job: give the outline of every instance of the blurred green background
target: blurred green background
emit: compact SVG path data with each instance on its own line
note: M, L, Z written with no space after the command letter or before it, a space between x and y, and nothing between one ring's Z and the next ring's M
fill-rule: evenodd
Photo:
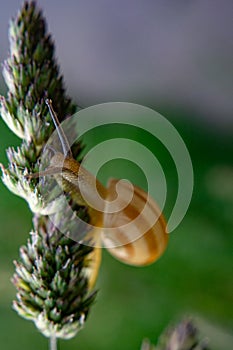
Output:
M203 335L209 338L211 350L231 350L233 342L233 268L232 264L233 250L233 174L232 107L232 1L181 2L151 1L65 1L48 1L42 0L38 3L43 7L51 31L56 41L56 54L59 58L70 95L83 106L109 101L127 101L152 106L172 122L182 137L190 153L194 170L194 191L190 207L183 221L171 235L168 248L160 260L149 267L137 268L127 266L115 260L105 250L97 284L99 293L84 329L72 340L60 342L59 348L63 350L117 350L121 349L132 350L140 349L141 340L147 336L154 344L163 330L171 323L177 322L185 315L194 315ZM37 330L31 322L22 319L13 311L11 305L15 295L15 289L10 280L14 272L13 260L18 259L19 247L27 241L31 226L31 214L26 202L9 192L0 181L0 220L1 224L0 267L0 349L11 350L48 349L47 341ZM177 191L176 171L171 158L162 145L148 134L124 127L113 131L106 128L100 132L98 141L107 139L115 134L129 137L142 143L156 155L165 172L168 186L168 199L165 209L165 216L169 218ZM110 177L127 177L146 189L145 176L137 167L125 161L115 160L105 165L98 175L104 183ZM5 3L0 12L1 45L0 60L7 58L7 22L16 12L22 1L12 0ZM21 143L0 119L0 162L7 166L5 149ZM95 136L91 133L84 137L88 150L95 142Z
M143 338L148 336L155 344L159 335L169 323L179 321L183 315L191 315L195 316L203 334L210 338L211 349L229 350L233 347L231 334L233 315L232 303L233 299L232 262L233 224L232 220L233 206L233 145L231 136L193 122L192 114L188 119L176 111L166 110L163 114L170 119L184 140L189 150L193 164L195 181L192 202L184 220L171 235L167 251L159 261L149 267L137 268L127 266L113 259L107 252L103 250L103 259L97 285L99 291L96 303L93 307L85 327L74 339L67 341L60 341L60 349L68 350L81 349L111 350L125 349L132 350L139 349ZM47 340L41 336L31 322L21 319L10 307L15 295L15 290L10 280L14 271L13 260L18 258L19 247L26 242L31 226L31 214L25 201L12 194L0 182L0 218L1 222L0 271L0 348L5 350L22 349L47 349ZM130 129L118 130L143 143L156 154L165 171L168 185L168 202L164 212L168 217L177 192L176 175L174 165L162 145L147 134L142 134L134 130L130 136ZM133 178L140 186L145 186L143 174L133 166L129 167L123 160L108 163L100 172L100 177L104 182L109 176ZM10 146L16 146L21 142L8 129L0 119L0 134L1 146L0 161L6 165L5 149ZM93 135L89 134L83 139L90 148L93 141ZM101 135L103 139L108 138L112 132L106 129Z

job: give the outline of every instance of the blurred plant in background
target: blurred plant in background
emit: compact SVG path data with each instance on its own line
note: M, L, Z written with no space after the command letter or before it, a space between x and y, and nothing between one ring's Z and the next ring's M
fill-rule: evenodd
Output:
M148 340L145 340L142 345L141 350L208 350L209 348L207 345L207 340L201 340L199 333L193 321L189 319L185 319L178 324L178 325L174 327L170 327L161 335L157 346L152 345Z

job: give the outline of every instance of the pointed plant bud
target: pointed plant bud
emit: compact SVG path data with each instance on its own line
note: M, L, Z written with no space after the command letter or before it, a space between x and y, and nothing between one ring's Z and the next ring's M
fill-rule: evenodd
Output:
M40 331L46 336L54 335L58 338L66 339L74 336L82 327L88 315L90 306L93 302L96 294L95 292L89 293L88 288L88 279L85 273L86 262L86 258L92 250L90 247L81 245L76 242L72 241L59 232L55 227L44 218L34 220L34 228L26 246L21 247L20 252L20 258L19 262L15 262L16 269L12 280L18 291L13 307L22 317L32 320Z
M82 245L68 238L69 229L73 219L65 212L56 214L56 218L66 235L62 234L50 222L46 215L56 212L61 203L60 197L48 190L48 198L41 198L41 185L37 179L30 180L26 175L39 170L41 151L48 140L54 128L45 101L48 96L52 99L58 115L64 117L74 113L75 108L65 93L63 80L54 56L54 45L47 31L45 19L34 2L25 2L17 17L10 22L9 34L10 46L10 54L3 66L3 74L8 90L7 97L0 97L0 115L12 131L22 139L22 144L15 149L10 148L6 151L9 163L8 168L1 166L3 182L12 192L24 198L28 203L34 214L34 227L26 244L20 248L20 260L15 262L15 273L12 280L17 290L16 299L13 304L14 309L23 317L33 321L42 334L48 337L68 339L72 337L83 327L96 295L91 289L94 280L92 272L93 261L93 248ZM88 223L89 217L84 207L76 205L74 213ZM74 157L78 156L82 148L78 143L73 150ZM82 227L77 227L78 234L82 235ZM95 265L95 277L98 270Z

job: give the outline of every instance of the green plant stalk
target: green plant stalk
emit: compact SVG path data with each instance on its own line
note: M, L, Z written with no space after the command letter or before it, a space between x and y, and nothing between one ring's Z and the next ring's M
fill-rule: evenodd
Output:
M57 350L57 340L56 336L52 335L50 337L50 350Z
M77 108L65 94L64 83L54 56L54 46L50 36L47 32L45 19L35 2L25 2L15 19L11 20L9 29L10 53L3 66L3 74L8 90L7 97L0 97L0 114L2 118L13 132L22 139L21 146L16 149L12 148L7 149L8 168L2 167L2 180L9 190L26 200L34 214L33 227L27 243L20 248L20 260L15 262L15 273L12 280L18 291L13 306L20 316L33 321L42 334L50 338L54 348L57 338L69 339L77 334L84 324L97 293L89 291L87 272L92 248L81 245L71 240L65 235L61 234L49 220L47 215L56 205L58 198L45 205L38 179L32 181L24 175L39 170L40 155L54 128L45 103L46 98L51 98L61 121L65 116L73 114ZM89 220L86 209L76 206L75 210L77 215L85 221ZM78 157L82 148L79 143L73 151L74 157ZM68 225L64 215L60 219L64 228Z

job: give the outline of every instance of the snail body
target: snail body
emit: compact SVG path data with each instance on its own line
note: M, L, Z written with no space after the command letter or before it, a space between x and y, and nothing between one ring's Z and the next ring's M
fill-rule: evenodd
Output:
M53 108L51 100L46 100L50 113L52 119L56 128L62 147L64 153L57 152L52 156L49 167L40 173L32 174L30 177L53 175L58 184L64 192L68 192L73 201L79 205L87 207L90 218L90 224L93 225L93 231L91 237L101 242L115 258L126 264L137 266L142 266L150 264L157 260L163 253L166 248L168 239L168 235L166 231L166 222L156 202L142 189L123 180L110 179L106 188L89 172L78 162L74 159L67 139ZM101 257L101 248L95 248L91 254L92 261L89 271L89 284L93 285L97 275ZM126 198L132 198L128 202Z

